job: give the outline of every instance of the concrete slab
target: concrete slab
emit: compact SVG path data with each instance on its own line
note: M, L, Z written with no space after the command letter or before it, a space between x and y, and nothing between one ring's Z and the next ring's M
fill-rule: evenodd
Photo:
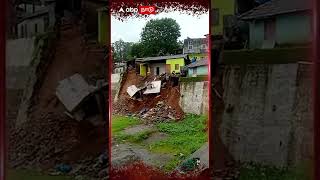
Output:
M161 81L153 81L152 83L151 81L152 87L153 88L149 89L147 88L145 92L142 94L149 94L160 93L161 85Z
M111 163L114 168L117 168L131 164L138 161L141 161L150 166L154 166L160 168L160 169L164 167L164 165L174 158L174 156L169 154L156 153L152 153L145 149L141 147L130 144L117 144L119 145L114 145L112 146L111 157Z
M129 86L127 89L127 93L131 96L129 97L132 97L139 91L141 90L134 85L131 85L133 86Z
M167 139L169 137L168 134L163 133L159 132L158 132L151 134L148 139L144 140L143 143L144 144L152 144L152 143L161 141Z
M128 135L132 135L143 132L148 131L149 131L153 130L153 126L151 125L145 125L141 124L143 125L139 125L125 129L123 132Z
M93 86L90 86L84 79L80 74L74 74L74 75L59 82L59 84L56 90L56 95L58 98L64 105L69 112L73 112L83 100L93 92L97 89Z

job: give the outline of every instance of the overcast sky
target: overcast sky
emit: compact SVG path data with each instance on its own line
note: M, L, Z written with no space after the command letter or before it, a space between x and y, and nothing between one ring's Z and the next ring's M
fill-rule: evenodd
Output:
M203 38L205 34L209 34L209 17L208 13L197 16L195 16L179 13L181 12L174 11L174 12L155 14L157 15L150 15L150 17L144 19L140 18L130 18L123 21L123 22L119 20L112 16L111 23L111 33L112 43L120 39L124 40L126 42L138 42L140 38L140 34L147 21L151 19L156 19L165 17L175 19L180 26L181 30L181 37L178 39L181 40L188 38L186 37L195 38Z

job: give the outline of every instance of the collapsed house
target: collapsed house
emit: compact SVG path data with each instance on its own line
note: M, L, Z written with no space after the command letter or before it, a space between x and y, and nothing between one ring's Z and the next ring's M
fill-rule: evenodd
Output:
M153 94L159 94L161 89L161 81L154 81L150 82L146 82L143 86L139 87L139 88L134 85L132 85L127 88L127 92L131 98L137 99L138 98L142 98L142 95Z
M72 118L80 121L85 119L99 116L103 121L106 117L106 107L105 109L106 100L105 96L103 92L108 87L108 83L101 80L97 81L96 86L89 85L85 80L80 74L74 74L74 75L63 80L59 82L59 84L56 90L56 95L61 102L67 110L66 114Z

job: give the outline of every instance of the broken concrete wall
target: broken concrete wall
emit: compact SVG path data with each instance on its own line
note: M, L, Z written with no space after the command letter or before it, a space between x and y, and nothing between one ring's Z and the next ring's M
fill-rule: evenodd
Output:
M209 102L208 93L208 82L206 81L202 81L198 82L180 82L180 94L181 94L179 103L182 109L185 113L200 114L208 114L208 100Z
M116 102L118 92L119 92L121 81L122 77L121 79L122 74L118 73L119 74L112 74L111 77L111 87L112 93L111 91L112 99L114 99Z
M312 142L312 135L304 132L309 131L311 134L312 121L309 110L311 106L310 99L311 79L305 75L308 72L303 70L302 64L281 64L257 65L228 65L225 69L223 80L224 93L223 96L225 107L222 118L222 123L220 129L222 140L236 160L243 162L252 162L282 166L297 164L311 157L310 151Z

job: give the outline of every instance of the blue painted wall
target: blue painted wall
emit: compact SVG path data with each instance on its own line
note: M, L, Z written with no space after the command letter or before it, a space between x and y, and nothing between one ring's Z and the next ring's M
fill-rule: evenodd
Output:
M259 48L261 47L264 40L264 22L262 21L254 21L250 22L250 48Z
M309 15L303 14L287 14L283 15L276 16L276 43L281 45L282 44L298 44L310 42L311 38L311 19ZM256 20L250 22L250 48L261 48L264 40L264 20Z
M277 43L281 44L294 43L303 43L310 42L312 36L311 35L311 18L307 15L303 15L295 14L297 15L292 15L286 14L288 15L284 15L277 17L276 22L276 35Z
M200 66L193 68L189 68L188 71L188 76L191 77L193 76L193 70L196 69L197 73L195 74L200 75L208 75L208 66Z

